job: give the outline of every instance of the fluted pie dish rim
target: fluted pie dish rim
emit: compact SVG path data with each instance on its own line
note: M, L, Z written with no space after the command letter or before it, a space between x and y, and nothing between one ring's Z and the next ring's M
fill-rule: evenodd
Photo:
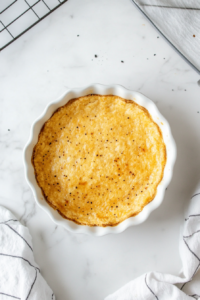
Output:
M78 233L82 233L100 236L110 233L120 233L130 226L137 225L145 221L151 212L157 208L162 202L166 188L171 180L176 156L176 145L171 133L170 127L165 118L161 115L156 106L152 101L143 95L134 91L129 90L119 85L115 85L107 86L99 84L94 84L83 88L74 88L68 90L56 100L47 105L43 113L33 122L29 139L24 149L24 162L26 179L34 195L36 202L51 218L55 223L64 227L70 231ZM125 99L132 100L141 106L147 109L155 123L157 123L162 133L165 145L166 145L167 159L163 177L157 188L157 192L155 197L152 202L145 206L141 212L137 215L129 218L114 226L99 227L99 226L92 227L85 225L79 225L74 222L64 218L46 202L41 190L36 181L34 169L31 160L33 149L38 140L39 133L44 124L60 106L65 105L69 100L87 95L89 94L108 95L115 95Z

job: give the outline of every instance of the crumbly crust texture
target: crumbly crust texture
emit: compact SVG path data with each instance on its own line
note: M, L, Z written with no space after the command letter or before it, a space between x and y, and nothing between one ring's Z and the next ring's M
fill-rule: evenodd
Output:
M65 105L56 110L52 116L44 125L39 135L38 142L34 148L32 159L37 181L47 202L65 218L82 225L97 226L114 226L128 218L136 215L155 197L158 185L162 179L166 160L166 149L159 126L154 122L146 109L131 100L127 100L111 95L88 95L70 101Z

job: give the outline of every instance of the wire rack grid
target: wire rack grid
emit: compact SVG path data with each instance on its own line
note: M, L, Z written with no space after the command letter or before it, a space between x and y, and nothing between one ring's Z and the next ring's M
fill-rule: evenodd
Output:
M51 13L67 1L68 0L0 0L0 51L4 49L31 28Z

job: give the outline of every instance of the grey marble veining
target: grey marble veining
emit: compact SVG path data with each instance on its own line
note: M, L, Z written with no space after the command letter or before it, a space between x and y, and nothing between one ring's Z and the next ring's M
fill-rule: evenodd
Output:
M125 283L147 271L152 270L177 274L181 266L178 249L179 228L182 223L184 208L196 183L200 178L200 95L199 76L165 41L136 9L130 0L90 1L70 0L60 8L0 53L0 204L8 208L29 228L32 235L35 257L45 278L55 293L57 300L68 299L99 300L119 288ZM177 145L178 154L172 181L168 188L162 205L154 211L145 223L128 229L121 234L96 237L73 234L54 224L50 219L35 203L31 192L24 178L23 148L28 138L32 122L43 110L48 103L56 98L67 88L87 85L94 82L105 84L121 84L127 88L141 92L154 101L161 112L169 122Z

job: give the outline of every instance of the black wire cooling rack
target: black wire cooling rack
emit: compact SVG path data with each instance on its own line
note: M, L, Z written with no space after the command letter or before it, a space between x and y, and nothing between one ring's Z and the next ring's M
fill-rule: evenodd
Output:
M67 1L68 0L0 0L0 51L2 50L13 42L35 25L51 13Z

